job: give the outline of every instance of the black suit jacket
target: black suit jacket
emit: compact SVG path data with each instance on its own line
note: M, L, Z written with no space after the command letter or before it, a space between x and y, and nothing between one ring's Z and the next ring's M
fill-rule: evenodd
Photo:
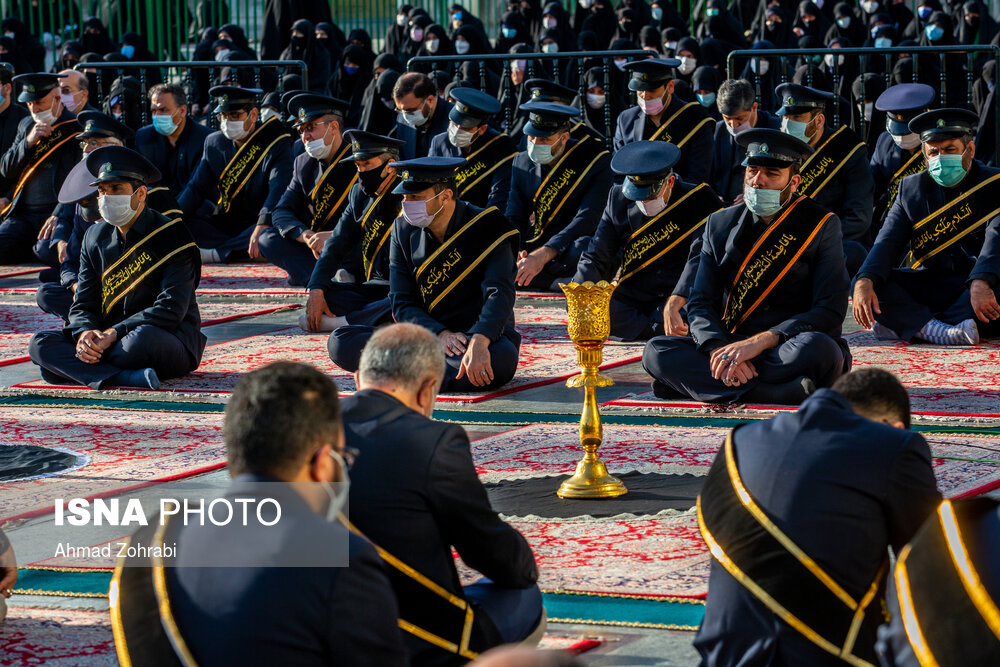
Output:
M203 155L205 140L213 131L210 127L200 124L188 117L175 149L176 155L173 170L169 168L170 141L151 125L139 129L135 137L135 149L160 169L163 179L160 184L168 186L175 197L179 196L194 173Z
M16 139L20 122L30 115L27 109L20 105L12 102L0 115L0 155L5 154L13 145ZM17 179L0 176L0 196L10 198Z
M366 389L341 400L347 447L357 448L361 454L351 470L350 520L373 542L457 596L463 593L452 555L453 546L465 563L503 587L526 588L536 584L538 573L532 552L522 534L501 520L493 510L473 464L468 437L462 426L430 420L384 392Z

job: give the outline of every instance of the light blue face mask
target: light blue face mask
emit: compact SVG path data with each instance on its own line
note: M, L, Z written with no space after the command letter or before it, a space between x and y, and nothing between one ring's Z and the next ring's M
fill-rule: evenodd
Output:
M951 187L962 181L966 174L966 170L963 166L963 160L965 152L961 154L949 154L939 155L928 158L928 171L933 180L943 187Z
M719 15L720 10L717 8L710 8L706 10L706 16L710 17L714 17L718 15Z
M662 8L656 7L651 9L652 18L658 21L662 19L663 12Z
M933 12L932 8L928 6L922 6L918 8L917 12L920 19L926 21L930 17Z
M925 34L929 40L933 42L937 41L943 37L944 31L941 27L936 24L930 24L925 27Z
M846 29L850 26L851 20L850 16L841 17L836 19L836 24L842 29Z
M135 51L135 47L132 45L123 45L120 50L121 54L130 60L134 55Z
M536 164L543 165L550 163L553 159L552 146L528 141L527 144L527 152L530 160Z
M517 33L516 28L508 27L504 26L501 30L504 38L511 39L515 37Z
M152 123L156 131L162 135L167 136L171 135L177 129L177 125L173 120L171 116L167 114L158 114L152 116Z
M782 118L781 125L781 131L799 139L804 142L809 143L810 137L806 135L806 129L809 123L794 120L786 118Z
M697 93L696 92L696 96L700 104L704 107L711 107L715 103L716 99L716 92L703 94Z
M874 46L877 48L888 48L892 46L892 40L889 38L883 38L882 37L874 39Z
M782 190L768 189L756 189L746 183L744 186L744 202L749 210L757 216L763 218L768 218L774 216L782 207L781 200L780 202Z

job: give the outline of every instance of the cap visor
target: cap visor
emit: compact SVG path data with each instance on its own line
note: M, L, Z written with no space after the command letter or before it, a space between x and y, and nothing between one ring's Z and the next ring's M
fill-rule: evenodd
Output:
M907 122L894 121L890 119L887 124L887 129L889 133L898 136L910 134L910 130Z
M525 135L541 138L546 138L551 136L557 132L557 130L547 130L536 127L530 121L525 124L523 131Z
M789 168L793 163L772 158L756 157L748 157L740 164L743 166L757 166L773 168Z
M630 200L634 201L647 200L651 199L655 196L655 192L651 186L645 187L639 186L627 178L624 182L622 189L623 196Z
M396 186L392 191L393 194L416 194L425 191L434 185L433 183L411 182L403 181Z
M664 86L668 83L668 80L657 81L653 82L646 82L630 79L628 85L628 89L634 91L641 91L645 92L652 91Z
M71 169L60 188L58 195L58 201L62 204L74 204L81 200L94 195L97 191L95 186L89 183L94 178L87 167L85 161L80 161Z

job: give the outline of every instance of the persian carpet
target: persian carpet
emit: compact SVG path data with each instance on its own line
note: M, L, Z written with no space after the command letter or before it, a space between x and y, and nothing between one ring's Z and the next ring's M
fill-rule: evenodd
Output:
M8 618L0 626L0 665L45 665L49 667L112 667L118 665L114 644L109 613L83 610L14 607L9 610Z
M265 263L247 263L245 264L211 264L203 265L198 292L205 294L305 294L305 288L289 286L287 273L279 267Z
M183 413L66 409L7 407L0 416L0 448L30 446L61 451L76 456L75 467L24 479L0 482L0 523L53 511L52 500L57 497L92 497L104 494L115 494L156 483L182 478L224 467L225 455L221 432L223 415L219 413Z

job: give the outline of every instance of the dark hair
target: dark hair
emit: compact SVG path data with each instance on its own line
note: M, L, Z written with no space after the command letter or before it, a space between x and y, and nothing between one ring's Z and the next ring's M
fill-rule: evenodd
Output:
M276 475L292 475L323 443L336 443L341 423L337 388L330 378L311 366L292 362L276 362L246 374L238 383L226 408L223 432L231 474L256 473Z
M906 390L896 376L881 368L868 367L853 371L839 378L831 388L846 398L856 413L873 421L900 422L908 429L911 423L909 398Z
M755 100L755 92L751 83L743 79L730 79L723 82L718 89L717 98L718 108L721 114L730 116L743 111L750 111Z
M14 75L14 73L12 69L4 66L0 66L0 84L8 84L12 83L12 79Z
M399 99L405 97L411 93L420 98L426 98L437 94L437 87L433 80L424 74L417 72L412 72L401 75L396 82L393 91L393 99Z
M155 95L166 93L170 94L173 98L174 102L178 107L188 105L187 95L183 87L175 84L160 83L151 87L148 92L148 98L151 102Z

